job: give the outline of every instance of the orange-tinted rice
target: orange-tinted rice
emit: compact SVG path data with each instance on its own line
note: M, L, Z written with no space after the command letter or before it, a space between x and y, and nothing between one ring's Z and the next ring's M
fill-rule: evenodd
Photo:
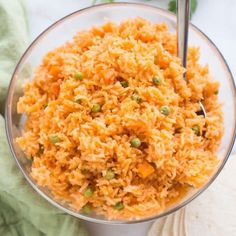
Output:
M74 209L79 210L88 203L96 213L104 215L110 219L136 219L162 212L168 206L179 199L190 188L198 188L207 182L218 163L216 154L223 132L223 118L220 104L217 97L219 84L211 78L207 67L199 64L199 48L189 47L187 79L183 79L184 69L176 55L176 37L169 32L166 24L154 24L140 18L125 20L119 24L109 22L102 26L79 32L72 40L48 53L36 71L33 80L26 83L24 87L24 96L18 101L18 112L26 114L27 118L23 135L16 140L27 156L32 158L31 174L40 186L48 187L57 199L66 200ZM207 112L207 117L197 114L199 110L199 102L202 98ZM131 146L130 141L137 136L141 141L141 146L137 148ZM169 115L165 116L159 111L162 106L169 106ZM91 197L84 196L84 191L89 186L93 192ZM102 107L100 112L91 112L94 103ZM161 83L156 85L151 81L155 76L161 78ZM107 170L112 170L114 175L112 179L106 179ZM134 92L142 98L140 102L131 99ZM74 78L78 71L84 75L82 80ZM120 81L128 81L128 87L122 87ZM52 135L58 139L56 143L49 141ZM114 206L120 202L124 205L120 208ZM199 134L192 129L197 126Z

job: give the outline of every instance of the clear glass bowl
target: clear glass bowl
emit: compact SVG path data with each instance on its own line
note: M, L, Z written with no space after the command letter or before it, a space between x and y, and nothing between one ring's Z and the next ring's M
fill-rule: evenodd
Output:
M9 144L14 157L20 169L27 180L38 193L48 201L62 210L76 217L89 221L98 223L117 224L122 224L142 222L159 218L167 215L179 209L189 203L207 188L214 180L220 172L227 160L232 148L235 139L236 117L236 96L235 87L232 76L227 64L222 55L212 41L196 27L193 25L190 26L189 45L199 45L201 52L200 63L209 63L210 72L221 84L219 94L219 98L223 105L225 132L218 153L218 157L220 161L220 165L208 182L202 188L189 192L185 198L170 207L160 214L138 220L122 221L108 220L95 214L89 216L73 210L64 202L59 202L55 200L47 189L39 187L29 174L31 164L15 142L15 138L21 133L24 120L24 116L17 114L16 107L17 102L22 93L22 84L27 79L32 78L33 74L33 70L41 61L43 56L49 51L69 40L80 30L89 28L95 25L101 25L108 20L119 22L125 19L139 16L147 19L153 22L164 22L168 24L170 30L174 32L176 27L176 19L175 15L165 10L154 7L141 4L119 3L112 4L100 5L80 10L69 15L56 22L42 33L38 37L30 46L26 51L19 62L14 72L9 88L6 105L6 130Z

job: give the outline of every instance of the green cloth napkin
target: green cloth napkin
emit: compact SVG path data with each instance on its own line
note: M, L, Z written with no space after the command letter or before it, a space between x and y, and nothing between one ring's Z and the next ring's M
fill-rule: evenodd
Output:
M13 71L17 61L18 61L20 56L26 48L27 43L28 39L28 28L25 9L23 5L23 1L19 0L20 1L10 0L0 0L0 111L3 115L4 107L4 102L7 90L8 85Z
M0 236L41 236L45 235L52 236L83 236L87 235L80 222L75 218L54 207L36 193L30 185L26 181L17 166L10 152L6 137L4 126L4 119L0 114ZM28 33L27 19L23 1L21 0L0 0L0 105L1 111L3 111L4 101L8 84L12 73L16 64L27 45Z

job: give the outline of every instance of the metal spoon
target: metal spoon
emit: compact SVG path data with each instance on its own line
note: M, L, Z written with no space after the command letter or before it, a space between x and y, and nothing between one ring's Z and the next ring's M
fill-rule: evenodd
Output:
M188 37L189 26L190 8L190 0L177 0L177 47L178 57L181 59L183 67L187 68L187 57ZM206 111L201 101L200 100L199 105L201 110L199 111L205 118L206 116ZM185 73L184 78L186 75Z

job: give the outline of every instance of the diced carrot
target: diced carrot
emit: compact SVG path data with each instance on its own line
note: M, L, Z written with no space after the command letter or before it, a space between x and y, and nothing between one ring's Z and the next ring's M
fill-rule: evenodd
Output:
M141 178L145 178L147 177L154 172L154 170L153 166L146 162L143 162L145 163L139 165L138 170L138 172Z
M56 95L59 93L60 89L60 83L56 82L54 82L53 84L52 82L51 88L51 92Z
M98 27L94 27L92 28L92 32L95 36L99 36L103 37L104 35L104 30L102 28Z
M134 44L132 42L128 41L124 42L122 46L123 46L123 49L128 50L134 47Z
M115 28L115 24L111 22L107 22L107 23L102 26L104 27L102 27L105 32L114 32Z
M51 66L50 70L50 74L55 77L59 76L58 75L61 71L59 66Z

